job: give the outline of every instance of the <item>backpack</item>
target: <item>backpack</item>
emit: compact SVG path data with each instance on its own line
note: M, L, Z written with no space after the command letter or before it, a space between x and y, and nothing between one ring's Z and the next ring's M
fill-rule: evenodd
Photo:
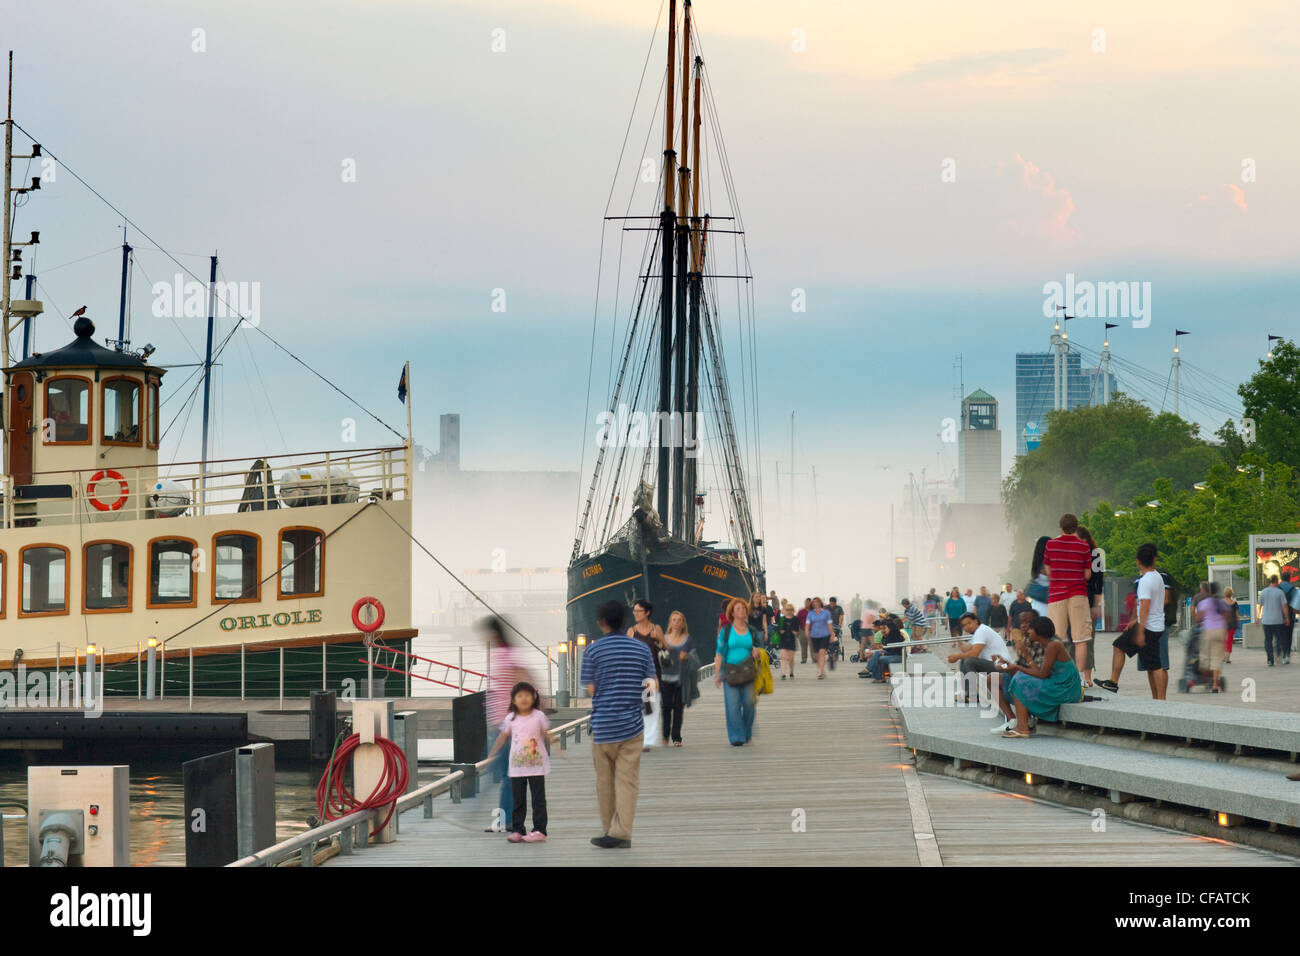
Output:
M1182 590L1174 579L1164 571L1159 571L1164 582L1166 590L1164 611L1166 631L1176 625L1183 602Z

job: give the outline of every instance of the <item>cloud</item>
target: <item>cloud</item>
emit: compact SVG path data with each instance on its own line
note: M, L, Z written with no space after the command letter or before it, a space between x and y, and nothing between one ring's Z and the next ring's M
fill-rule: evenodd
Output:
M903 74L902 78L922 82L957 82L976 79L1002 81L1043 77L1038 67L1051 61L1061 59L1066 52L1060 49L1035 48L967 54L917 64Z
M1047 219L1038 219L1032 227L1022 227L1020 231L1062 241L1072 241L1078 235L1068 222L1076 207L1071 194L1066 190L1057 186L1054 177L1017 153L1014 158L1021 167L1023 184L1027 190L1042 197L1047 208ZM1038 215L1043 214L1040 207Z

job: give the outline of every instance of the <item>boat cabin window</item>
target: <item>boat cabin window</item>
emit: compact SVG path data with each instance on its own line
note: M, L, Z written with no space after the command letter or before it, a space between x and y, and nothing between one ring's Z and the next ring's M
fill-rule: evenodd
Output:
M148 387L147 430L149 447L155 449L159 447L159 416L160 412L159 399L159 385L151 382Z
M88 444L90 439L90 382L85 378L57 377L48 380L45 384L45 421L43 425L43 439L46 444L57 443Z
M103 384L102 443L109 444L140 445L141 405L141 386L139 382L126 378L107 379Z
M86 544L84 551L84 606L87 611L129 611L131 606L131 580L132 548L125 543L113 541L102 541Z
M255 602L260 600L260 541L257 536L241 532L214 535L214 561L213 602Z
M280 550L281 556L279 592L281 598L320 596L323 592L323 568L324 534L317 528L289 528L280 531Z
M68 553L66 548L54 545L34 545L21 549L20 562L22 566L22 595L20 615L50 615L67 614L67 573Z
M195 607L195 573L193 563L195 544L192 540L181 538L167 538L150 541L149 548L150 577L148 603L149 607Z

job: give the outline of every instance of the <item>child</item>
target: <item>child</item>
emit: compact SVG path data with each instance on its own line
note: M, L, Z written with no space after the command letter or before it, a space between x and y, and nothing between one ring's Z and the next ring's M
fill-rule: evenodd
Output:
M546 841L547 815L544 785L545 776L549 771L549 721L539 706L540 698L536 689L529 682L518 682L512 689L509 711L501 726L501 733L488 756L489 760L510 740L508 770L513 796L512 829L508 839L510 843ZM534 830L525 836L526 795L531 788Z

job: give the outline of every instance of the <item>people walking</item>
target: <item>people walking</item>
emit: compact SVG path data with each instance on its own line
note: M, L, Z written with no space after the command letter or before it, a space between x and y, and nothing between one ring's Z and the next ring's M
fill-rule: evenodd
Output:
M1279 577L1275 575L1270 578L1268 586L1264 588L1260 595L1261 612L1260 621L1264 631L1267 666L1274 666L1275 658L1283 664L1289 663L1291 617L1285 593L1280 587Z
M1048 575L1044 569L1044 555L1047 544L1051 540L1049 536L1044 535L1037 539L1031 561L1030 580L1025 592L1031 604L1031 608L1039 615L1047 616L1048 601L1050 596Z
M1224 635L1226 631L1228 606L1217 594L1217 582L1203 582L1194 611L1195 620L1200 629L1200 670L1210 676L1212 693L1221 692L1220 674L1225 656Z
M598 612L598 625L603 635L590 645L583 656L580 678L591 700L591 718L592 750L598 802L603 834L590 842L601 848L630 847L639 787L639 774L644 730L642 695L645 688L657 689L654 660L646 643L621 633L624 621L623 605L615 600L602 605Z
M944 605L944 613L948 620L950 636L956 637L961 634L960 619L967 611L966 605L957 587L953 587Z
M974 611L977 615L980 624L989 624L989 612L992 605L992 597L989 593L987 587L981 585L980 594L975 597L974 602Z
M992 603L989 609L987 624L992 628L997 631L1005 638L1007 633L1009 618L1009 609L1001 603L1003 591L992 596Z
M652 622L653 606L647 599L637 599L633 605L634 624L627 632L628 636L636 638L646 645L655 662L657 680L661 678L658 653L665 647L663 630Z
M1231 664L1231 656L1236 632L1240 625L1240 617L1234 592L1231 587L1226 587L1224 591L1225 615L1225 649L1224 664Z
M801 652L801 663L808 663L809 641L805 624L808 612L813 608L812 598L804 598L803 607L797 614L798 626L798 640Z
M546 841L548 821L544 779L549 772L550 723L540 707L540 695L530 682L520 682L513 686L509 711L500 728L500 734L488 756L489 761L503 748L507 754L508 776L512 793L512 825L508 840L513 843L524 842L536 843ZM525 827L527 797L530 791L533 811L533 829L529 833Z
M490 616L479 621L478 628L488 645L489 677L485 704L489 739L499 731L510 710L514 687L521 682L536 683L521 656L506 635L507 625L500 617ZM508 832L512 829L514 800L512 786L508 773L508 753L503 750L491 768L501 778L495 818L492 825L485 832Z
M754 684L758 656L761 652L751 631L747 603L739 598L734 598L728 607L729 623L719 629L715 651L715 685L723 687L727 735L732 746L742 746L751 740L755 715L756 699Z
M1126 657L1138 656L1138 669L1147 673L1152 699L1166 700L1168 671L1161 659L1160 645L1167 626L1164 608L1166 589L1163 577L1155 568L1157 552L1155 545L1147 543L1138 548L1136 557L1139 573L1136 594L1136 613L1133 622L1113 643L1111 679L1095 681L1096 685L1112 692L1118 693L1118 679Z
M787 602L782 607L782 613L777 622L779 638L779 649L781 665L781 680L794 678L794 656L796 648L798 622L793 605Z
M667 630L664 634L664 648L660 655L660 691L663 711L662 734L665 745L671 740L675 747L683 746L682 731L685 704L683 678L692 647L684 613L674 610L669 617Z
M828 652L831 640L831 613L824 608L820 596L812 599L813 607L806 616L805 629L811 643L818 668L818 680L824 679Z

